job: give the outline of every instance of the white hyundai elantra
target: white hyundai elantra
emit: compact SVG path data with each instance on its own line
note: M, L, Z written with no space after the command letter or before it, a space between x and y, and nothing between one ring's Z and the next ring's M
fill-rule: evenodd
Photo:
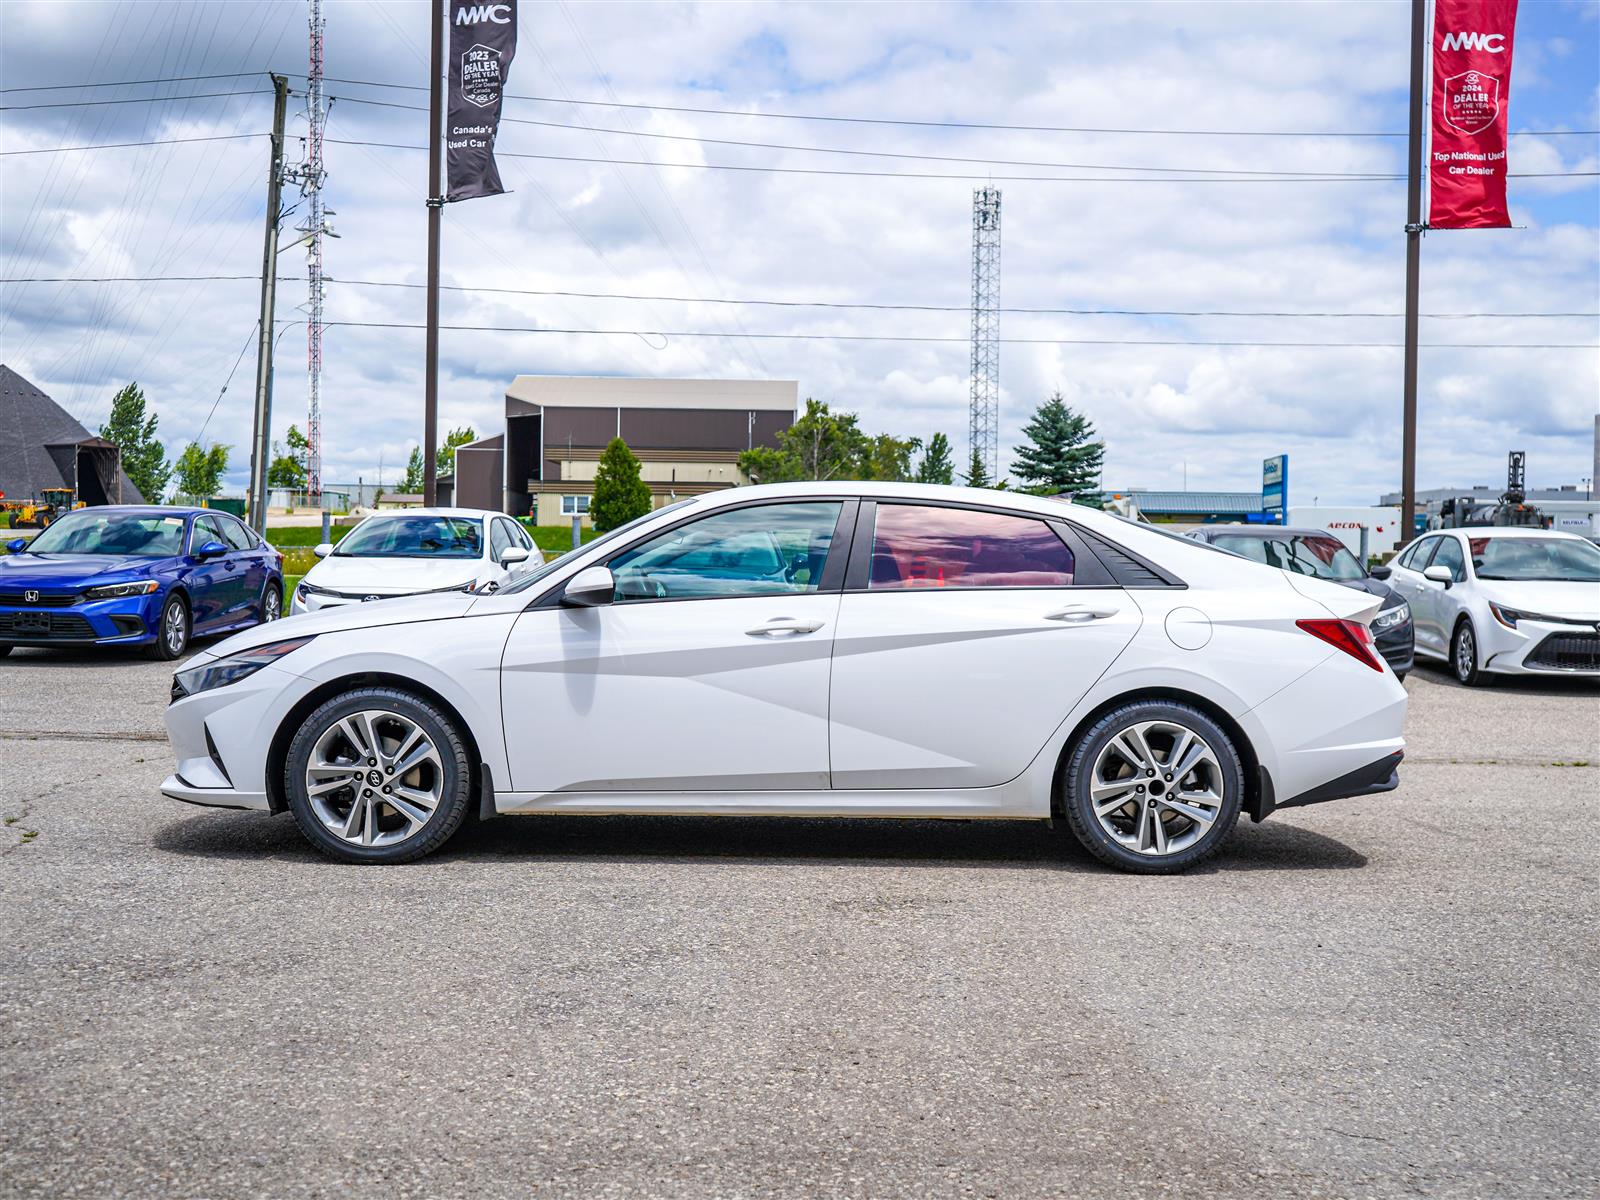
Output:
M289 813L314 846L346 861L391 863L419 858L445 843L470 813L616 813L1064 819L1089 852L1124 870L1170 873L1214 855L1243 811L1258 821L1278 809L1395 788L1407 694L1374 649L1368 628L1378 597L1257 563L1082 507L1014 493L904 484L848 483L741 487L666 507L539 568L493 595L445 594L306 614L231 637L189 660L176 674L166 722L178 762L162 791L188 803Z

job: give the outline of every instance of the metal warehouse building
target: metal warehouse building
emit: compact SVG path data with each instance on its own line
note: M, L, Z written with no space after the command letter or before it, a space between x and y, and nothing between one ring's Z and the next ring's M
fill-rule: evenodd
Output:
M587 513L600 454L613 438L621 437L642 462L642 473L657 506L678 498L730 487L742 482L736 463L741 452L756 446L775 446L777 435L793 424L798 397L798 381L652 379L521 375L512 382L505 395L506 432L459 448L448 496L441 485L441 501L534 517L537 524L565 524Z

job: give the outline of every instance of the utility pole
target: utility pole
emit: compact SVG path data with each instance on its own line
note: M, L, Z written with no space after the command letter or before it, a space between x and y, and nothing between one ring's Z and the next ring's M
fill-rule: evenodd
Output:
M270 157L262 269L254 418L251 449L251 467L249 497L249 521L256 532L264 535L266 519L268 462L270 450L271 398L273 362L276 266L283 171L284 132L288 90L287 77L273 74L274 112L270 146Z
M444 202L442 179L442 77L444 66L443 32L446 12L444 0L431 0L430 102L429 107L429 180L427 202L427 245L424 428L423 445L424 505L431 506L437 503L437 462L439 280L441 219Z
M1412 0L1410 96L1408 151L1404 349L1401 534L1402 544L1413 536L1416 501L1416 468L1420 247L1422 232L1422 164L1428 36L1427 32L1427 0Z

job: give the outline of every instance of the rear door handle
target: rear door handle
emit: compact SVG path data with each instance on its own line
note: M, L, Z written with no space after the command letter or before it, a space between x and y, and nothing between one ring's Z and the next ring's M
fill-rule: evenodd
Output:
M1080 624L1109 618L1116 615L1121 610L1116 608L1097 609L1074 605L1065 607L1046 613L1044 619L1071 624Z
M747 635L758 637L781 636L797 636L812 633L822 628L825 622L820 620L802 619L779 617L771 620L761 626L747 630Z

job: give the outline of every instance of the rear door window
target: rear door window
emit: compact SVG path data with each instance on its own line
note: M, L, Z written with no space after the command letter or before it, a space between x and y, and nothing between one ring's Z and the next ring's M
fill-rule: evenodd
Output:
M1045 520L951 507L880 503L876 508L868 590L899 590L919 588L1030 587L1067 587L1073 585L1077 568L1073 552Z
M224 542L233 549L243 551L256 549L257 545L254 535L233 517L215 517L210 519L216 521L221 527Z

